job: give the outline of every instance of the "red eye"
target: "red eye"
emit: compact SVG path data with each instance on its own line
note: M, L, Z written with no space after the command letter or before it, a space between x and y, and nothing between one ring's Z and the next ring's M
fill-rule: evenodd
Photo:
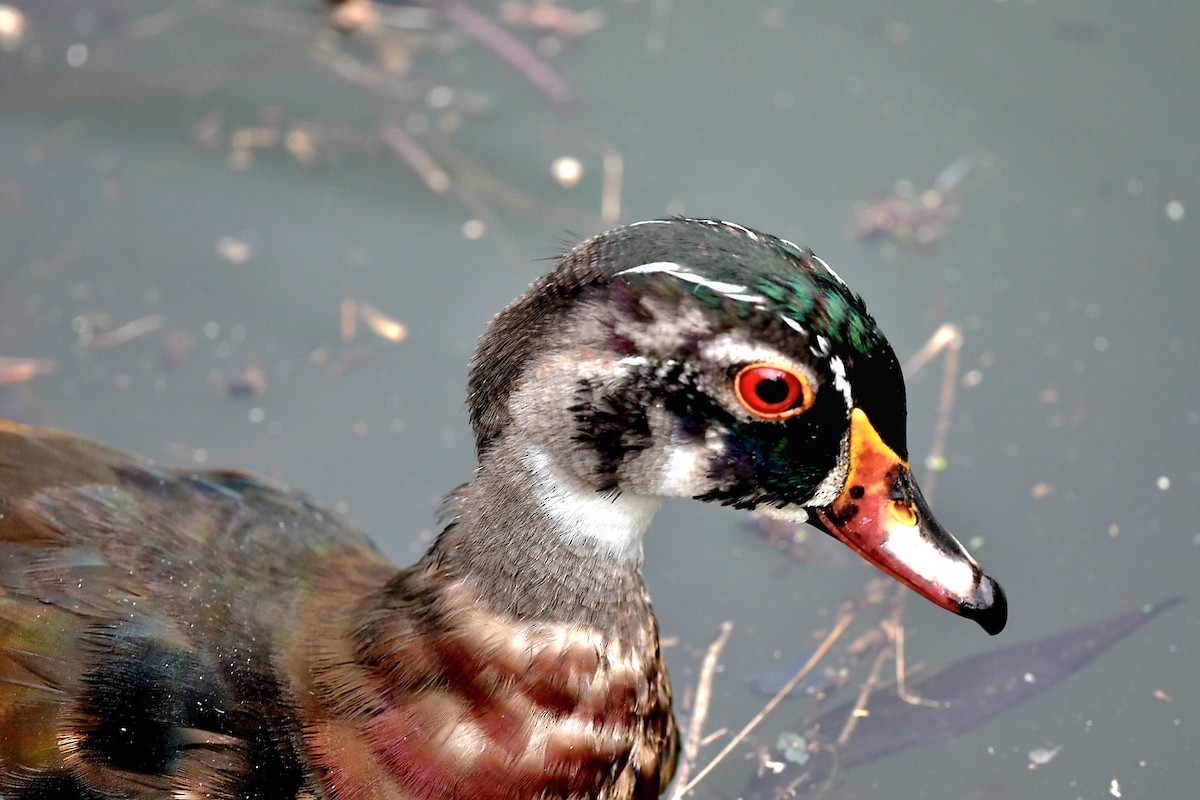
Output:
M783 419L802 413L811 407L814 399L812 389L806 376L789 367L765 363L757 363L741 368L734 380L734 392L740 404L751 414L762 419L774 420Z

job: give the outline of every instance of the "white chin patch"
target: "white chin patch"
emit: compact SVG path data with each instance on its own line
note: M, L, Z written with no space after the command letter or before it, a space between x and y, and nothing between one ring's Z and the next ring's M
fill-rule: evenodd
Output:
M622 559L640 562L642 558L642 539L655 513L662 504L661 498L630 493L602 494L581 485L557 471L544 451L532 448L523 460L531 474L534 492L542 507L567 541L587 544Z
M849 430L843 434L839 447L839 455L835 466L816 488L808 502L809 507L823 507L831 505L841 493L845 484L849 469Z
M660 495L671 497L687 497L694 493L694 489L699 483L699 478L703 473L707 459L703 457L702 449L694 446L678 445L670 448L663 470L659 490Z
M665 460L652 468L659 473L659 481L653 492L664 497L693 497L709 488L708 471L714 458L718 458L725 449L724 438L720 431L709 429L702 440L682 442L676 441L667 447Z
M765 504L757 507L754 511L764 516L796 524L808 524L812 518L810 513L806 507L797 505L789 505L782 508Z

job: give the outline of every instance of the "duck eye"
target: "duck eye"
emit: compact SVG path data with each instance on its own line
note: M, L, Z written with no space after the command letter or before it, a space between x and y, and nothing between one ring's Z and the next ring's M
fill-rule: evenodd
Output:
M814 397L811 386L806 376L789 367L766 363L755 363L742 368L735 377L733 387L738 402L751 414L761 419L780 420L802 413L812 406Z

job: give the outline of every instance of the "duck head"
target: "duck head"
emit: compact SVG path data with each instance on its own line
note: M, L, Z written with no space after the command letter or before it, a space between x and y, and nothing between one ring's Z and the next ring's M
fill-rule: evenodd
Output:
M492 460L519 460L552 514L569 527L605 530L603 545L623 557L641 559L641 534L662 497L689 497L813 525L836 537L872 564L943 608L975 620L991 635L1006 625L1005 595L955 538L938 524L913 478L908 459L904 381L895 353L857 295L813 252L775 237L722 221L678 218L635 223L582 242L491 323L472 362L468 401L482 470Z

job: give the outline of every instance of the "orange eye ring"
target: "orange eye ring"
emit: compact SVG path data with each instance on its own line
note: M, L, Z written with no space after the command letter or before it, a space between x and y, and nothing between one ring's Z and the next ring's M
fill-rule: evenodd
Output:
M770 363L760 362L745 366L738 372L733 381L734 393L740 405L751 415L764 420L782 420L807 411L813 405L814 395L809 379L803 374L791 367Z

